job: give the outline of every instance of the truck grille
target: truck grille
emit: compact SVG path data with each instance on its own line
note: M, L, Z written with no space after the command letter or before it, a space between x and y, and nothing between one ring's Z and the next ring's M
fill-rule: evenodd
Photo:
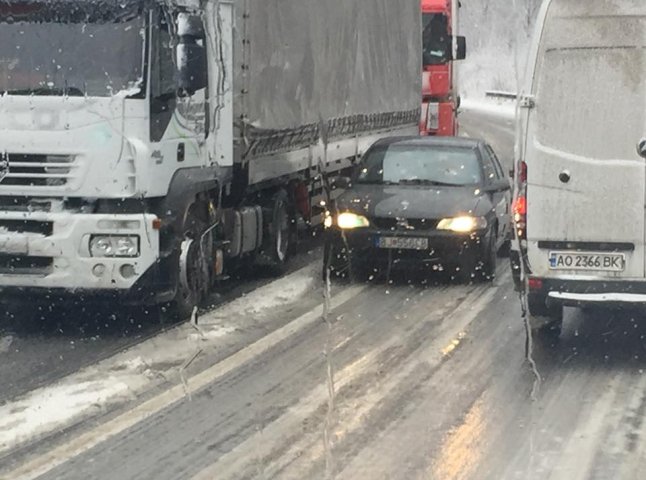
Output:
M4 255L0 255L0 274L11 275L45 275L51 272L51 269L53 265L53 257L42 257L15 255Z
M0 186L58 187L65 186L73 178L76 165L75 156L69 155L16 154L9 153L1 156L0 169Z
M53 232L53 222L49 221L45 221L6 219L0 219L0 234L4 232L21 233L32 233L41 234L45 236L51 236Z

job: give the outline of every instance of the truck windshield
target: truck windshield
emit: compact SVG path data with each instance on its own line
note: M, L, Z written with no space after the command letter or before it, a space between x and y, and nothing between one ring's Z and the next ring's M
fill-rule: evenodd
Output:
M481 169L476 151L471 148L461 148L406 146L395 146L374 149L367 155L361 165L356 183L376 184L428 185L451 186L460 186L478 184L481 180Z
M137 12L94 15L84 15L81 20L75 15L66 16L64 12L39 13L26 15L12 15L11 8L4 7L0 12L0 92L13 95L61 95L106 97L124 91L129 95L141 93L143 86L144 16Z
M423 63L425 66L430 65L439 65L447 63L450 59L451 47L451 37L449 33L449 24L447 15L442 14L423 14Z

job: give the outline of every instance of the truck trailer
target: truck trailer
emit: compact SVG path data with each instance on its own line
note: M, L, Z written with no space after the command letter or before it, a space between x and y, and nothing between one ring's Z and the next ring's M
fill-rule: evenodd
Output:
M170 305L176 315L186 317L236 262L243 261L282 272L297 235L322 223L334 177L349 169L366 148L382 136L416 134L420 115L421 23L419 0L172 0L10 0L0 5L0 295L3 305L84 298L139 305Z

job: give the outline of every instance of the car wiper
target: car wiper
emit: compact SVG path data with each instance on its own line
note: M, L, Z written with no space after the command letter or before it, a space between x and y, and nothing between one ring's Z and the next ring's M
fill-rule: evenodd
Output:
M55 88L45 87L38 87L36 88L18 89L5 91L6 94L11 95L25 95L48 96L83 96L85 95L83 91L76 87Z
M440 186L444 186L453 187L460 186L453 183L450 183L432 180L426 179L401 179L399 183L406 185L421 185Z
M356 184L365 185L385 185L390 186L399 184L398 182L388 181L357 181Z

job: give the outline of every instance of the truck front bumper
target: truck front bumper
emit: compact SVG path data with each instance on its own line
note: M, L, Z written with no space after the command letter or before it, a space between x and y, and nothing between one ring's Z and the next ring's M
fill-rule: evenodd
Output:
M159 230L155 229L156 216L149 214L91 214L36 212L15 212L1 211L0 216L0 295L5 296L10 292L21 292L74 291L123 292L128 291L158 262L160 245ZM90 240L94 235L109 236L129 236L138 238L139 252L137 256L119 258L93 256L90 251Z

